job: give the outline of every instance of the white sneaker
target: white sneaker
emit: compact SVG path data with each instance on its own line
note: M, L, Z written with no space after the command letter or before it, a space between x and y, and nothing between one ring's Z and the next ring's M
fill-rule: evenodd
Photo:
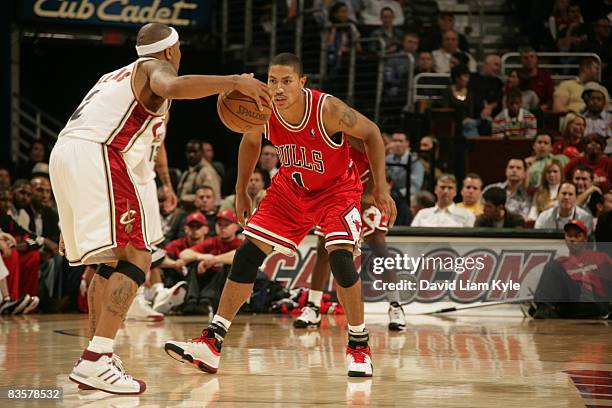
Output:
M174 308L183 304L185 299L186 291L185 287L188 283L184 281L180 281L172 287L159 291L156 297L153 305L153 309L157 312L167 314Z
M316 327L320 326L321 322L321 317L319 307L315 306L312 302L308 302L305 307L303 307L300 315L293 323L294 328L301 328Z
M17 315L23 312L30 303L32 299L30 295L26 294L20 298L18 302L13 310L11 314L13 315Z
M122 367L118 367L113 358L107 354L100 354L85 350L82 356L77 363L69 376L69 379L83 386L88 386L92 388L114 394L140 394L145 391L146 386L143 381L135 379L124 371Z
M204 330L201 336L184 342L174 341L167 341L164 346L166 353L174 359L183 363L188 362L194 365L202 371L210 373L216 373L219 367L220 355L221 351L214 333Z
M127 313L126 318L130 320L149 321L160 321L164 320L164 315L152 309L142 294L137 294L131 306Z
M392 302L389 306L388 312L389 318L389 322L388 326L389 330L400 331L405 329L406 324L405 315L403 310L401 306L396 302Z
M371 357L371 350L368 346L355 349L347 346L346 351L346 359L349 377L371 377L373 374L373 367Z

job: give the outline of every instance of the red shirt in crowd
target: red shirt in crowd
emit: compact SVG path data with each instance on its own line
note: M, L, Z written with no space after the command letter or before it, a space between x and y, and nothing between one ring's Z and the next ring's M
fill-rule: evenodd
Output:
M237 249L243 242L240 238L235 238L230 241L222 241L219 237L215 236L216 237L210 237L190 248L199 253L205 254L218 255Z
M612 259L605 253L588 250L584 250L578 254L557 258L558 262L562 265L572 280L581 283L582 287L602 297L608 297L606 286L606 281L602 278L605 276L612 277Z
M187 237L183 237L172 241L163 248L169 256L170 255L173 259L178 259L181 252L186 249L191 247L191 246Z
M594 174L594 179L593 181L595 185L605 190L610 189L610 180L612 180L612 160L606 156L602 156L597 163L590 163L584 155L572 158L569 163L566 165L564 170L566 179L571 181L571 174L575 167L579 165L584 165L592 169Z
M530 88L539 96L540 106L546 104L551 104L552 102L555 86L553 81L550 75L547 70L538 69L536 75L530 78Z
M554 142L552 148L552 152L554 155L561 154L565 155L571 159L577 156L579 156L582 151L582 146L580 141L577 145L571 144L564 139Z

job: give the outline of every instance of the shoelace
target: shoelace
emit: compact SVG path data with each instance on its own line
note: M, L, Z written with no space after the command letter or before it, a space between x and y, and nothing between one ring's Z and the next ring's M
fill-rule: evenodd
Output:
M208 330L204 330L200 336L196 338L193 338L189 341L196 343L204 343L213 344L216 342L216 338L214 338L208 337Z
M366 361L366 356L369 355L368 350L369 352L369 347L364 347L356 349L350 348L352 347L347 347L347 354L350 354L356 363L365 363Z
M123 363L122 361L117 355L113 354L110 364L116 368L119 372L120 376L126 381L130 381L134 380L132 376L127 374L124 370Z

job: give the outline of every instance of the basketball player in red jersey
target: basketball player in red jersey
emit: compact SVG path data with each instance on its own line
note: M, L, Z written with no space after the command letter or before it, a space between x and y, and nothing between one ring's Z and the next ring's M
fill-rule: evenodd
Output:
M351 159L356 168L361 180L364 190L361 201L362 238L376 257L389 257L388 248L384 237L388 231L387 220L373 203L371 195L372 183L370 183L370 170L367 156L364 151L363 142L354 138L349 137ZM294 322L294 328L318 327L321 323L320 306L323 294L324 286L330 277L329 260L329 254L325 248L325 238L319 226L316 226L315 233L318 237L316 252L317 256L311 278L310 289L308 293L308 301ZM390 330L400 331L404 329L406 324L404 312L400 304L399 292L395 290L386 290L386 297L390 304L388 310L389 322L388 326ZM386 282L396 282L397 278L394 272L387 269L384 277Z
M268 73L268 85L273 95L273 110L269 121L263 128L244 134L239 151L239 165L236 189L236 207L240 222L248 221L244 233L247 237L244 244L236 251L230 274L223 292L217 313L200 337L186 342L170 341L165 344L166 353L177 360L190 362L203 371L213 373L217 371L223 339L238 310L250 295L258 269L272 249L292 255L304 237L316 225L320 225L324 234L332 272L338 284L338 295L345 309L349 326L348 345L346 355L349 376L371 376L373 371L367 332L365 328L361 283L353 261L353 252L360 236L361 226L359 207L362 188L356 168L351 165L345 134L363 140L371 167L373 182L372 197L392 225L396 216L395 204L386 187L384 147L379 129L375 124L334 97L314 90L304 88L305 80L300 59L292 54L280 54L271 61ZM276 146L281 167L257 210L251 215L251 201L247 193L247 183L259 157L262 134Z
M145 390L144 382L130 377L112 355L114 339L138 288L144 281L151 262L151 248L141 190L138 185L134 169L150 151L153 140L153 119L165 115L172 99L195 99L233 90L237 90L254 98L261 108L262 101L270 102L270 93L266 86L249 75L217 76L190 75L178 76L181 54L178 33L174 29L162 24L153 23L143 26L138 33L136 49L139 57L135 62L101 77L84 99L61 132L50 157L50 176L58 207L65 254L71 265L92 264L118 261L117 266L103 276L98 272L95 277L98 295L102 300L93 300L102 306L93 337L70 375L70 379L83 386L117 394L139 394Z

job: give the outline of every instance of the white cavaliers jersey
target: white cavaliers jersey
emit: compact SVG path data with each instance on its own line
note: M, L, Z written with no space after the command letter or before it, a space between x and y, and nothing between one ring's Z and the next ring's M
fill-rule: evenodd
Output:
M169 108L170 102L166 100L158 112L151 112L139 101L133 91L132 83L135 71L140 63L151 58L141 58L122 68L102 76L85 97L79 106L72 115L65 127L59 134L59 138L66 137L73 137L87 140L107 145L124 153L133 148L138 139L153 141L152 128L152 123L154 119L164 115ZM135 152L131 155L134 159L128 161L128 165L133 168L142 158L150 145L139 143Z
M155 166L158 153L161 146L164 140L166 132L166 123L167 115L153 118L150 125L151 131L146 133L146 137L141 136L124 155L125 158L133 172L136 182L140 184L146 184L156 178ZM131 164L139 158L141 159L136 165ZM150 135L151 140L147 140Z

